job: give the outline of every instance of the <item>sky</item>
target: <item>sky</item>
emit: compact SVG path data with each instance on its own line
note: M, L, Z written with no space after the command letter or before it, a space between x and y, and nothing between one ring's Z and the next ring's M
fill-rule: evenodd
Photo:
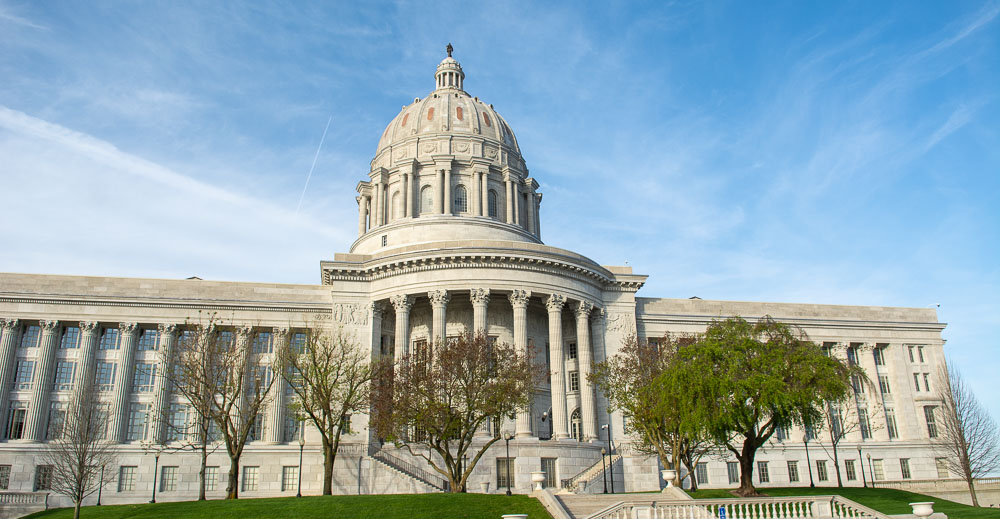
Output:
M624 265L650 276L640 296L939 308L949 362L959 368L998 420L1000 353L1000 2L926 1L842 2L486 2L430 3L40 2L0 0L0 271L319 284L319 261L348 250L357 230L356 182L366 178L379 136L403 106L433 90L435 67L450 42L466 73L465 90L495 106L515 131L531 175L542 185L541 226L545 243L583 253L604 265Z

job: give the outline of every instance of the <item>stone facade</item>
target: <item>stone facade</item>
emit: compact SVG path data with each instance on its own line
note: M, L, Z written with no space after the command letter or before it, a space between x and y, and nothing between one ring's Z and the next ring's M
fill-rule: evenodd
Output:
M40 474L34 457L47 439L49 424L85 380L94 380L109 410L110 436L123 444L121 467L108 467L120 477L103 491L103 503L146 501L158 480L158 500L190 499L197 494L198 464L194 454L165 450L156 475L149 445L172 445L161 424L151 419L182 403L159 378L137 375L159 370L157 349L171 348L185 327L214 312L250 341L269 333L272 342L316 326L340 327L377 355L404 356L415 343L477 331L534 352L536 362L547 367L550 379L536 389L533 407L493 429L512 433L513 491L529 492L530 472L554 466L556 483L601 463L601 447L609 447L609 434L622 458L613 465L617 490L638 491L660 489L657 461L630 450L622 414L608 411L606 399L586 380L591 364L616 353L626 337L701 332L712 318L733 315L756 318L766 315L797 325L835 354L848 356L888 387L867 397L874 414L870 434L853 433L840 447L841 460L852 460L855 475L845 483L858 485L874 471L884 479L901 479L904 462L914 480L938 477L925 410L937 405L932 376L944 364L942 328L933 309L922 309L664 299L635 297L647 278L628 267L603 266L579 254L545 245L541 240L539 185L529 175L512 130L493 107L464 92L462 67L450 56L439 64L433 93L404 107L382 134L367 180L357 184L358 237L348 252L321 263L321 285L308 285L9 274L0 274L0 414L4 421L0 463L9 490L32 491ZM284 384L275 393L256 438L243 456L243 497L289 495L297 490L299 446L289 428L286 406L292 397ZM426 492L435 489L373 458L367 416L355 416L335 468L335 493ZM757 460L767 463L767 484L806 484L829 454L814 441L807 454L802 431L790 431L762 451ZM317 432L306 430L301 481L303 493L319 493L322 470ZM501 441L478 464L468 488L477 491L485 481L497 492L497 458L507 456ZM727 459L711 459L700 476L705 486L729 486ZM222 448L211 455L216 497L224 492L228 461ZM798 481L790 481L790 462L797 463ZM825 483L836 483L831 460ZM262 351L256 361L270 363L270 351ZM896 426L884 425L891 408ZM414 461L399 450L392 455Z

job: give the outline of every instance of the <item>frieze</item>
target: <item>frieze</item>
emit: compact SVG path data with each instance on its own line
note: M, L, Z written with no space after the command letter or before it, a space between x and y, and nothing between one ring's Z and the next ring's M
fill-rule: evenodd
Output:
M631 314L623 313L615 313L613 314L609 314L606 319L607 323L606 330L614 332L622 332L627 335L634 334L635 332L635 325Z
M351 325L366 326L369 322L369 317L371 310L370 306L365 304L343 303L334 303L332 306L332 312L328 314L323 314L323 319L332 321L342 325ZM322 314L316 314L318 318Z

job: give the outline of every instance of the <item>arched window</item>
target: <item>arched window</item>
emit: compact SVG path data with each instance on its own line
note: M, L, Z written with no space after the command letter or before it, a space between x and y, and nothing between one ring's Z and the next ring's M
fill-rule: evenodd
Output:
M498 218L498 198L496 190L489 190L488 197L488 213L490 217L494 218Z
M391 219L394 220L402 217L402 203L401 205L402 198L399 191L397 191L392 194L391 203Z
M433 195L433 190L431 186L426 186L421 189L420 194L421 205L420 206L420 213L429 213L433 212L433 202L434 204Z
M583 441L582 424L581 412L579 408L575 409L571 416L571 430L572 436L575 440L579 441Z
M467 193L466 189L463 185L459 185L455 187L454 200L454 213L464 213L468 211L467 204Z

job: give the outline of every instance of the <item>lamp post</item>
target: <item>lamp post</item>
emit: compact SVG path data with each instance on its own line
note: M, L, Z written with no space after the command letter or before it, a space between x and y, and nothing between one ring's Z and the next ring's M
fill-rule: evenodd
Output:
M815 487L814 483L811 463L808 446L809 436L808 432L803 435L803 442L805 446L806 455L807 459L807 468L809 473L810 481L810 487Z
M611 489L611 493L615 493L614 481L613 476L613 460L612 456L613 454L614 448L611 429L609 424L604 424L601 428L607 431L609 445L609 449L608 455L609 459L608 464L610 469Z
M607 486L607 468L605 462L606 449L603 447L601 448L602 460L602 466L603 471L602 473L604 489L603 487L603 493L606 494L608 493Z
M102 490L105 482L104 477L105 466L103 464L101 467L101 474L99 483L98 496L96 506L101 506Z
M155 503L156 490L157 482L158 462L160 455L160 451L156 451L154 457L154 477L153 484L152 497L149 503Z
M867 483L865 474L864 469L864 459L862 455L862 450L859 444L857 448L859 456L859 464L861 469L863 481L863 486L867 489Z
M507 486L506 495L511 497L511 473L510 462L509 447L509 443L513 436L510 432L506 432L504 436L506 447L506 458Z
M302 467L303 453L305 441L304 434L304 429L302 434L301 432L298 441L300 449L299 464L297 482L297 492L296 497L302 497L301 491L302 471Z
M869 466L869 472L872 477L873 481L873 488L875 488L875 485L876 477L873 470L872 465L871 455L870 453L866 455L868 460Z

